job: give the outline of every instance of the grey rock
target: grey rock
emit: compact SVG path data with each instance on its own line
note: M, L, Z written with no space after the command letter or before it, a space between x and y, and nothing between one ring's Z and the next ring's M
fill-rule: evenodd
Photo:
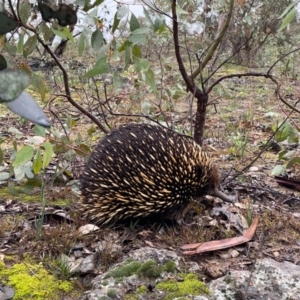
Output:
M211 282L209 285L211 292L212 299L220 300L235 299L239 299L256 300L261 299L265 300L269 299L284 300L295 300L300 299L300 266L287 262L280 263L271 259L264 259L257 262L251 276L251 271L232 271L228 274Z

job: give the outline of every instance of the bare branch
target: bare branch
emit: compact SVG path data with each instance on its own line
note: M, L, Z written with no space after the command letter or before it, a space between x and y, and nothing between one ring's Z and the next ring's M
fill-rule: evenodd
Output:
M229 7L229 11L227 17L225 21L222 29L219 35L215 41L209 49L207 54L204 58L201 65L194 71L192 75L193 77L194 78L198 76L203 68L204 68L211 59L217 48L221 42L223 38L223 37L227 30L229 26L232 15L233 9L234 0L230 0Z

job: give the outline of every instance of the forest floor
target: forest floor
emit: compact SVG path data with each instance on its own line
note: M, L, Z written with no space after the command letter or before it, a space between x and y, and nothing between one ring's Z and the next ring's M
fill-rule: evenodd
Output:
M145 246L172 250L183 256L180 246L185 244L223 239L242 235L245 224L258 215L259 223L252 241L232 248L189 256L185 256L185 260L196 262L200 267L201 279L206 282L223 275L229 270L250 269L252 264L257 258L270 257L280 261L289 261L295 264L300 264L300 170L297 164L286 172L285 178L296 180L281 186L271 173L275 166L285 163L278 159L278 153L283 150L292 151L287 155L299 156L300 151L297 143L279 142L272 138L274 128L289 115L289 109L276 98L274 86L265 79L257 78L233 79L220 84L210 97L211 104L208 108L205 137L203 148L211 155L222 172L223 177L222 184L226 193L231 196L238 195L238 203L231 204L209 197L198 204L187 214L184 225L165 223L161 231L161 223L147 221L108 228L83 236L78 233L78 228L87 223L78 214L78 199L64 178L51 184L50 174L45 185L46 213L40 236L38 232L38 216L42 209L41 200L41 191L38 187L26 194L26 188L18 186L14 187L6 181L0 182L0 260L7 262L9 256L11 265L26 261L42 262L48 271L64 281L72 278L61 262L61 254L74 255L77 247L83 247L87 253L93 253L98 242L109 238L110 242L99 254L99 265L95 261L96 271L72 277L80 293L89 288L91 278L104 271L110 266L118 262L132 250ZM23 140L34 134L28 123L22 124L17 117L8 113L1 116L2 127L0 132L5 139L11 137L10 127L17 127L23 134ZM300 80L286 80L282 95L292 106L300 97ZM188 114L189 106L186 99L179 99L176 103L170 116L179 116L181 128L189 129L189 121L183 117ZM288 120L296 129L299 124L299 115L293 113ZM83 131L87 123L86 119L78 122L72 131ZM116 119L115 123L125 123L133 118L124 116ZM7 151L4 166L9 167L10 156ZM271 147L261 151L269 139ZM116 244L122 246L116 251L110 251ZM73 299L69 295L60 299ZM82 169L82 161L78 169Z

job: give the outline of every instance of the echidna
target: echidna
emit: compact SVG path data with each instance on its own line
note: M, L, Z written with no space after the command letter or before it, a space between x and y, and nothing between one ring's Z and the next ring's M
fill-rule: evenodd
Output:
M85 217L99 224L105 224L129 218L156 216L162 218L180 220L186 213L192 200L207 194L215 196L229 202L233 201L218 189L220 178L219 171L208 156L192 138L181 135L169 129L153 125L131 123L121 126L107 134L94 150L85 168L81 181L81 200Z

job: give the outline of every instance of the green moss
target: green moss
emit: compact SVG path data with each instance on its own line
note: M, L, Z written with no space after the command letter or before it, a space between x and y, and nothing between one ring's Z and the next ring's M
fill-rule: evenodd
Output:
M151 278L155 278L153 279L160 277L160 274L163 272L164 268L163 266L157 266L157 265L153 260L149 260L142 265L138 271L138 274L144 277Z
M19 263L14 265L10 268L6 268L3 262L0 262L0 276L6 284L14 288L15 288L15 293L14 300L18 300L35 299L37 300L48 299L58 300L63 298L63 294L67 293L71 293L74 289L74 288L71 282L58 280L52 275L47 272L41 264L37 265L28 262L24 263Z
M170 273L174 273L176 269L176 265L175 262L171 261L167 261L169 262L166 262L164 268L165 266L165 271Z
M109 281L107 280L103 280L102 283L103 286L107 286L109 283Z
M107 294L107 296L113 299L117 298L118 296L117 290L115 289L108 289Z
M143 285L141 286L137 289L137 293L141 295L145 294L147 291L148 290L146 286Z
M109 277L118 278L128 277L134 274L138 271L141 266L141 263L137 262L136 260L125 265L114 269L108 272L104 277L104 279L111 278Z
M175 280L170 280L163 282L159 283L156 285L156 289L159 289L165 292L166 292L166 297L165 295L164 300L171 300L177 297L180 297L190 295L209 294L209 290L206 285L202 282L198 280L197 276L194 274L188 274L182 277L184 278L183 282L179 282Z
M32 203L37 203L41 202L41 198L40 192L37 192L33 193L32 191L28 192L25 191L27 190L23 187L18 186L13 188L13 191L8 189L9 188L1 188L0 191L0 199L5 198L3 199L10 197L11 199L13 195L13 199L18 201ZM74 197L71 195L67 200L61 199L59 199L51 200L51 204L54 204L62 206L66 206L70 204L70 199Z
M137 300L140 298L136 295L131 293L129 294L124 295L124 300Z

